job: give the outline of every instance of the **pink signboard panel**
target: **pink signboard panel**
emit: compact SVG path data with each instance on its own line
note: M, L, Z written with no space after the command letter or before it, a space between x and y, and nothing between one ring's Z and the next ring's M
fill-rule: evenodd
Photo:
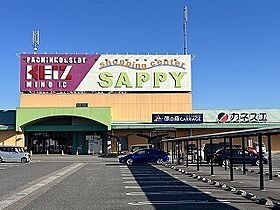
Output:
M20 92L53 92L71 92L76 90L76 89L97 60L101 55L73 54L66 54L68 55L60 54L22 54L20 64Z

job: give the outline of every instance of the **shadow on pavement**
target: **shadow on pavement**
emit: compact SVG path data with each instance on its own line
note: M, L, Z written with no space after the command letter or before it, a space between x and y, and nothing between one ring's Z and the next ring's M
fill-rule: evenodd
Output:
M165 172L156 168L151 165L134 165L128 167L132 174L134 179L127 178L126 183L126 187L128 192L127 195L131 197L132 202L128 203L133 206L138 206L144 209L145 206L152 205L156 209L202 209L206 208L213 209L238 209L227 204L227 202L222 200L218 200L206 193L209 186L205 186L205 193L193 187L185 182L179 180ZM139 186L138 188L137 183Z
M106 163L105 166L119 166L121 164L117 163Z

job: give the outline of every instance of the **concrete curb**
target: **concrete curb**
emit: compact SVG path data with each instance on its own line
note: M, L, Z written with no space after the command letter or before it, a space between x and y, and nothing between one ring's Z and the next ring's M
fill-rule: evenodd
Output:
M244 197L250 200L256 201L257 199L256 195L255 195L252 193L247 193Z
M219 182L217 181L213 183L215 184L214 185L218 187L222 186L223 185Z
M252 194L254 193L247 192L243 190L238 190L234 187L223 184L217 181L214 181L201 176L197 175L194 173L186 171L182 169L176 168L178 167L167 165L163 165L166 167L168 167L181 172L186 175L193 178L206 183L207 182L211 185L213 185L219 187L220 187L226 191L231 191L231 192L241 196L249 200L255 201L256 203L260 205L264 205L269 208L271 208L275 210L280 210L280 203L273 203L273 201L267 198L265 198L257 199L256 195ZM276 174L275 173L274 177L280 177L280 175ZM251 169L247 170L250 172L254 172L255 171Z
M198 175L194 174L191 176L195 179L197 179Z
M236 192L236 188L229 186L231 187L229 187L231 192Z
M212 181L211 180L210 185L215 185L216 181Z
M189 175L193 173L187 171L186 170L185 175Z
M268 201L268 199L262 198L258 200L257 203L261 205L266 205L266 204Z
M187 176L192 177L193 177L193 175L195 174L191 173Z
M207 182L207 179L203 177L202 180L202 182Z
M237 190L235 193L238 195L240 195L244 197L247 195L247 192L243 190Z
M273 201L270 199L266 199L266 201L265 206L269 208L272 208L274 205Z

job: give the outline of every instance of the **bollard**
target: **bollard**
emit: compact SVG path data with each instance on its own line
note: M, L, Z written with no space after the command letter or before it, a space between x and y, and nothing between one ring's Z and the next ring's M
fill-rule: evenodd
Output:
M63 149L61 155L64 156L64 152Z
M32 154L33 156L32 150L30 150L30 160L32 160Z
M76 152L76 156L80 155L78 153L78 149Z
M49 152L48 149L46 154L48 157L49 153Z

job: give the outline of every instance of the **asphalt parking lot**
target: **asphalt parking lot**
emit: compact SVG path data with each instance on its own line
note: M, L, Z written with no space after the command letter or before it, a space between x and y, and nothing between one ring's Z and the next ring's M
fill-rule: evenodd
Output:
M266 209L265 207L234 193L226 191L221 188L201 182L179 172L161 165L137 165L129 166L117 164L117 158L99 158L95 156L36 156L30 164L17 164L0 163L0 168L5 168L0 171L0 209L92 209L201 209L205 208L212 209Z
M275 153L273 154L272 155L272 169L273 175L277 175L280 174L280 153ZM250 170L250 169L257 173L259 171L259 167L257 166L249 166L251 165L247 166L247 169ZM264 174L267 175L268 175L267 173L269 172L269 168L268 164L264 164L263 166ZM239 167L241 167L241 165L236 165Z
M143 166L121 166L121 169L126 195L130 196L131 201L129 205L143 209L205 209L203 208L212 209L263 209L263 206L256 205L254 202L233 194L230 192L226 192L222 189L218 189L214 186L200 182L183 174L182 173L163 166L153 165L147 165Z
M272 172L273 176L273 180L269 180L268 164L264 164L264 190L260 190L260 177L259 166L253 166L249 164L246 164L246 175L243 174L243 169L242 165L238 164L234 164L233 171L233 181L230 181L230 176L229 167L226 171L224 167L214 165L214 173L215 174L211 175L211 171L210 164L204 163L200 164L199 171L197 171L197 163L189 163L187 168L185 165L178 165L170 163L167 165L171 166L175 170L183 170L188 175L193 176L193 178L198 178L199 176L200 180L205 179L219 187L223 187L224 190L233 189L234 193L242 194L244 198L245 196L249 199L253 200L270 208L274 207L279 206L280 200L279 192L280 188L280 164L279 162L280 158L280 154L274 153L272 156L272 164L273 168Z

